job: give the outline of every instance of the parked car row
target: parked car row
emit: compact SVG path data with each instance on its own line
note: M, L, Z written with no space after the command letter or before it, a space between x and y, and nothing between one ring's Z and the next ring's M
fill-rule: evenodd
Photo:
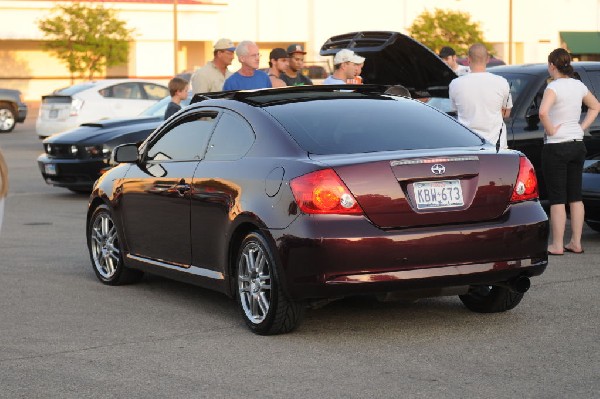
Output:
M43 178L49 184L59 187L63 187L75 192L90 192L94 183L100 176L114 165L111 161L112 150L119 144L132 143L140 143L146 139L153 130L163 122L166 108L170 101L170 97L165 97L148 108L136 117L125 119L108 119L85 123L78 127L65 132L52 135L43 141L44 153L39 156L37 161ZM184 107L191 101L191 93L189 98L181 103Z

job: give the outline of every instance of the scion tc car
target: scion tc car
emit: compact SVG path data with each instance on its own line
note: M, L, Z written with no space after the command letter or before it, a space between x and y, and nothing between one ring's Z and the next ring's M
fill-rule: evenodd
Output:
M499 150L443 112L416 100L385 94L385 87L367 85L308 86L206 95L162 124L139 147L135 144L116 146L113 156L118 165L99 178L90 197L87 219L87 241L93 270L102 284L113 285L137 282L146 271L213 289L235 297L243 320L257 334L286 333L298 326L307 304L352 295L458 295L466 307L476 312L502 312L518 306L530 284L530 278L541 274L547 266L548 221L538 199L535 172L529 161L519 151Z

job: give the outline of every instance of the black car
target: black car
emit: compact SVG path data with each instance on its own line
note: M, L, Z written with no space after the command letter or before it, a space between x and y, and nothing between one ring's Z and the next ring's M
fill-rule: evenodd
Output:
M533 277L543 273L547 264L548 221L537 199L537 184L531 163L519 151L499 150L443 112L414 99L386 94L387 87L371 85L317 85L225 93L195 97L202 100L184 109L158 127L141 145L125 144L114 149L115 162L121 162L97 180L90 199L87 220L87 239L93 271L104 285L117 285L139 281L145 271L213 289L236 298L238 309L247 326L257 334L287 333L298 326L307 303L318 304L349 295L410 296L457 295L469 310L484 313L508 311L519 304ZM423 81L414 90L429 90L431 82Z
M166 97L144 111L139 117L128 119L110 119L87 123L69 131L53 135L43 141L45 153L39 156L37 161L43 178L49 184L59 187L63 187L75 192L90 192L94 183L98 177L112 167L111 158L112 149L122 143L141 143L164 119L164 114L171 97ZM191 99L191 95L186 101L182 102L182 106L187 106Z
M5 89L0 89L0 133L7 133L12 131L16 125L16 123L21 123L25 121L28 109L26 104L22 101L22 94L19 90Z
M500 66L488 69L490 72L503 76L509 81L513 98L513 108L510 116L506 122L508 133L508 142L509 148L514 148L524 153L532 162L538 172L537 176L540 183L540 196L543 200L546 196L545 184L541 170L541 153L543 144L544 130L539 118L538 111L544 91L550 78L547 68L547 64L528 64L525 65ZM600 183L597 170L593 163L588 162L583 175L582 193L586 214L585 218L588 225L595 230L600 230ZM600 99L600 62L573 62L575 77L581 80L596 97ZM584 135L584 142L586 146L588 159L600 158L600 118L597 118ZM582 114L581 119L585 118L586 107L582 104Z

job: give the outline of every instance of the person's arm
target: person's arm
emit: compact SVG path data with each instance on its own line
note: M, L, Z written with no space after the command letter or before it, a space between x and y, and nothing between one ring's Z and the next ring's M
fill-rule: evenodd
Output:
M554 104L556 100L556 93L551 89L547 88L544 92L542 100L539 111L539 117L541 121L547 135L550 136L555 135L560 125L554 126L552 124L549 116L549 112L551 108Z
M585 130L592 124L598 115L600 111L600 103L589 90L586 95L583 99L583 103L588 107L588 110L586 116L581 124L582 129Z

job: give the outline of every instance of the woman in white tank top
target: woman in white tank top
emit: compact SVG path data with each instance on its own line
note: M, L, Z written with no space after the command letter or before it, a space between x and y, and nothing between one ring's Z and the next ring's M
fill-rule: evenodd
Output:
M550 219L552 240L548 247L548 255L561 255L565 252L582 253L581 238L584 220L584 208L581 197L581 189L582 173L586 150L583 140L584 130L590 126L600 111L600 103L581 81L572 78L573 72L570 55L566 50L561 48L553 50L548 57L548 70L553 80L545 90L539 112L540 119L545 129L545 144L542 151L542 167L550 204ZM568 244L564 245L564 234L566 222L566 203L569 204L572 235ZM589 108L584 120L580 123L582 101Z

